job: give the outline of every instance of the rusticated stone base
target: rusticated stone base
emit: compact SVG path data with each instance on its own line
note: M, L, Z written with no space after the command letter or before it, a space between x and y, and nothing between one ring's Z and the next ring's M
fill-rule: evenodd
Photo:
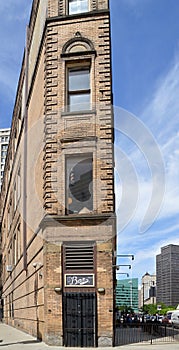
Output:
M60 335L52 334L46 334L45 337L44 342L49 345L52 346L63 346L63 339Z
M102 336L104 337L99 337L98 340L98 346L101 347L110 347L114 346L112 344L112 338L106 337Z

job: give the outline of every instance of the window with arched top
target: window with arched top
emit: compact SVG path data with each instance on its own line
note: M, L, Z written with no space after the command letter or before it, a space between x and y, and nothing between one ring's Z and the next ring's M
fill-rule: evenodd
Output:
M96 54L93 45L90 40L81 37L81 33L77 32L74 38L68 41L63 47L61 56L64 60L65 64L65 85L64 108L65 112L89 111L92 110L94 100L93 96L94 94L94 90L93 86L94 82L94 61Z
M79 54L82 53L89 53L93 54L96 53L94 47L93 43L88 38L82 37L81 33L80 32L76 32L74 36L74 38L72 38L64 44L63 48L62 49L62 53L61 57L65 57L68 55L75 53L75 52Z

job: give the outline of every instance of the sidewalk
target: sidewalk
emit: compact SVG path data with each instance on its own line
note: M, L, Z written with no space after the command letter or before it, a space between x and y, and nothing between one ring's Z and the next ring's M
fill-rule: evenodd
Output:
M71 350L76 349L80 348L69 348L54 346L49 346L42 342L38 342L35 338L27 334L7 325L0 323L0 350L20 350L18 349L27 350L63 350L67 349ZM132 344L113 348L119 350L156 350L179 350L179 343L165 343L155 344L151 345L150 343L145 344L140 343L136 344ZM96 348L102 350L111 350L111 348ZM90 348L85 348L88 350Z
M116 347L112 349L123 350L179 350L179 343L168 343L152 344L137 343L139 344L133 344L117 347Z
M19 349L28 350L54 350L58 350L61 348L59 347L51 347L42 342L40 342L35 338L21 331L9 326L2 323L0 323L0 349L5 350L21 350Z

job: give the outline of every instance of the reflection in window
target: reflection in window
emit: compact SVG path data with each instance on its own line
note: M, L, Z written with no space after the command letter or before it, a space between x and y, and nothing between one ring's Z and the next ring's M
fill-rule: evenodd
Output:
M69 13L70 15L73 14L87 12L89 9L88 1L90 0L69 0Z
M67 198L66 203L67 213L79 213L80 211L87 212L91 211L93 208L93 172L92 157L82 157L78 156L80 157L67 158L66 167L66 194Z
M69 111L74 111L89 110L90 108L90 67L86 67L82 69L71 69L71 67L68 71L68 101Z

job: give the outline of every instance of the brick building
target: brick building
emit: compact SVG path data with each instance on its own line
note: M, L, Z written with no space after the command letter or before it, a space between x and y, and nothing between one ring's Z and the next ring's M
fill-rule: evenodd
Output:
M17 91L12 121L12 125L1 195L0 208L2 247L2 294L5 322L36 336L49 344L71 346L112 346L114 335L114 273L116 241L115 211L114 204L113 143L113 125L111 79L110 22L108 0L34 0L27 32L26 46Z
M10 133L10 129L8 128L6 129L0 129L0 165L1 169L0 178L0 187L1 189L2 179L3 181L4 170L5 162L7 151L9 140Z

